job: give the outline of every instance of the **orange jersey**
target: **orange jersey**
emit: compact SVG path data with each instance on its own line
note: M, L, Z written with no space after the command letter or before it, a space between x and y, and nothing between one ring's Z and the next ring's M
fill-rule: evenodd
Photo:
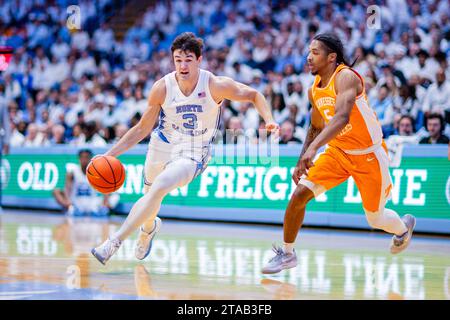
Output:
M363 92L356 97L355 103L351 111L349 122L339 134L327 144L345 151L362 151L375 145L382 144L382 130L377 118L375 111L370 108L365 92L363 79L356 71L343 64L339 64L326 87L322 88L317 87L321 79L317 74L312 89L312 96L314 104L317 108L324 120L326 124L331 120L335 113L336 92L335 91L335 78L337 73L344 69L350 68L361 80L363 88Z

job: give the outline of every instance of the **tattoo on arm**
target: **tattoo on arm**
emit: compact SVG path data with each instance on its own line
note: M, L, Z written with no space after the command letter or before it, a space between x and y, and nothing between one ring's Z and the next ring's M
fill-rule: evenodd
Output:
M299 162L301 158L315 138L319 135L322 130L323 129L315 127L312 125L310 125L308 130L304 144L300 155L299 160Z

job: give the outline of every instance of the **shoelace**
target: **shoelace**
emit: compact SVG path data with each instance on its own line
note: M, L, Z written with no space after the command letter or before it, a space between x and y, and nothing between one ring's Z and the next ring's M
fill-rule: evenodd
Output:
M277 255L273 257L270 261L271 262L273 261L284 254L283 249L282 250L281 246L277 246L276 244L273 244L272 247L273 252Z
M105 247L105 251L107 252L108 256L111 256L120 246L121 242L112 240L108 241Z
M396 246L400 246L399 245L403 244L403 243L406 238L408 234L408 231L406 231L403 235L399 236L395 235L394 239L394 243Z

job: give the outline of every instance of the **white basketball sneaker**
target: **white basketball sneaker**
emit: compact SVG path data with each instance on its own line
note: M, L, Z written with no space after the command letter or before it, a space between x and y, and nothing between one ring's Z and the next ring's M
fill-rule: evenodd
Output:
M261 272L264 274L274 274L286 269L293 268L297 266L297 258L295 250L289 254L284 252L282 248L274 244L272 249L276 255L262 268Z
M99 246L92 249L91 252L97 259L98 261L104 265L117 251L122 243L119 239L107 239L106 241Z
M154 221L154 225L152 231L148 232L144 231L142 227L140 229L137 242L136 243L135 251L135 255L137 259L142 260L146 258L149 254L151 250L153 241L156 235L159 231L161 227L162 223L161 219L157 216Z

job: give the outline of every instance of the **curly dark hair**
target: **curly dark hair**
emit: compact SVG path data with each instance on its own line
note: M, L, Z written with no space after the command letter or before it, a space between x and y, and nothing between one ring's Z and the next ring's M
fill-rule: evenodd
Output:
M174 51L179 49L183 51L184 52L189 52L187 51L194 53L197 59L202 55L203 44L203 40L200 38L196 37L194 33L190 32L184 32L176 37L173 42L171 48L172 56L174 52Z

